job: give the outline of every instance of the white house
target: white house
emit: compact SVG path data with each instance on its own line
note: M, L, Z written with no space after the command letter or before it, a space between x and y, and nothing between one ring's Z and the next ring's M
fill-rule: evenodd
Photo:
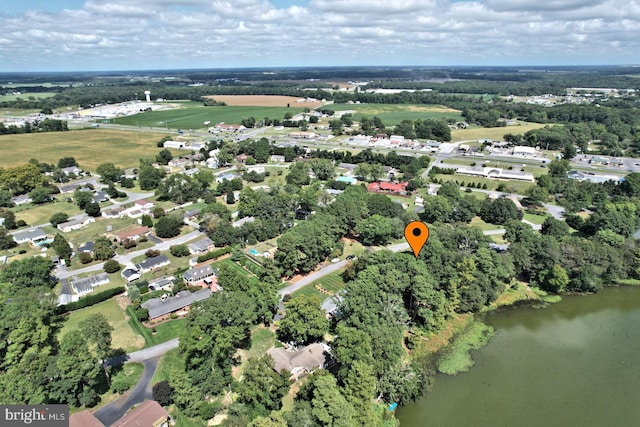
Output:
M14 241L18 244L25 243L36 244L46 240L48 236L41 229L38 228L14 234L13 237Z
M67 233L76 230L80 229L90 224L95 222L95 218L87 215L80 216L80 218L61 223L57 225L57 228L63 232Z

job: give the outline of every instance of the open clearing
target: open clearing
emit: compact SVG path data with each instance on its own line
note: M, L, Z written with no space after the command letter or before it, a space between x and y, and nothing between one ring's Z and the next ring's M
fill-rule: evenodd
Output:
M89 316L93 314L104 314L115 331L112 335L112 348L122 348L127 351L140 349L144 343L144 338L133 332L126 320L122 309L114 298L86 308L80 309L72 312L65 318L66 320L58 335L59 339L72 330L79 328L79 324Z
M167 134L148 132L140 132L128 131L95 128L97 129L74 130L66 132L51 132L0 136L0 167L14 166L27 163L29 159L34 158L41 162L57 164L59 159L66 156L75 157L81 168L93 171L102 163L111 162L120 167L127 168L139 166L139 158L154 157L161 150L155 144Z
M413 120L420 119L424 120L429 119L453 119L457 121L463 120L460 111L440 105L418 104L330 104L325 108L337 111L354 110L354 118L357 122L364 116L371 118L375 116L379 117L386 126L397 125L404 119Z
M16 99L27 100L32 99L30 98L36 99L40 99L47 98L55 96L58 92L32 92L30 93L26 92L19 95L12 95L14 94L6 95L0 95L0 102L7 101L15 101Z
M316 101L308 102L301 98L292 96L262 95L213 95L204 97L220 102L224 102L229 106L249 106L272 107L290 107L313 108L323 105L323 101Z
M303 112L306 104L295 106L293 102L290 108L284 107L242 106L199 106L189 105L178 109L152 111L115 119L117 124L146 127L154 127L176 129L202 129L223 122L229 124L239 124L243 118L253 117L257 120L261 120L266 117L282 120L287 112L293 115ZM205 122L211 122L205 126Z
M523 134L530 130L541 128L545 126L544 124L534 123L519 122L519 125L514 126L490 128L472 128L453 130L451 132L452 138L452 142L485 139L489 139L493 141L502 141L505 134Z

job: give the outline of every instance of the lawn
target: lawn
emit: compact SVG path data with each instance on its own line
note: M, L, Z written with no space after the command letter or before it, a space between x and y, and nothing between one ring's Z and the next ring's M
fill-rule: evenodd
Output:
M153 157L160 151L156 144L165 135L151 132L144 132L113 130L102 128L75 130L65 132L51 132L0 136L0 167L14 166L26 163L29 159L34 158L41 162L57 164L60 158L68 156L76 159L81 168L93 171L102 163L111 162L120 167L125 168L138 167L140 158Z
M143 347L144 342L143 338L136 334L125 319L125 315L115 299L111 299L90 307L84 308L71 312L66 316L63 326L58 334L58 338L60 338L70 331L78 328L80 322L84 320L90 315L100 313L106 316L114 330L112 334L112 348L122 348L126 351L134 351Z
M322 301L331 295L320 291L316 286L327 291L335 293L342 289L344 289L346 285L342 277L342 271L341 271L331 273L324 277L315 281L295 292L294 295L302 295L309 296L314 295L318 296Z
M508 192L523 194L525 190L534 184L530 182L520 181L516 181L496 180L489 178L476 177L463 175L436 174L436 177L445 181L457 181L465 186L470 183L475 183L477 188L477 184L487 184L487 190L495 190L501 184L506 185Z
M477 216L473 218L469 224L469 226L474 226L478 227L483 231L495 230L504 228L503 226L491 224L484 221L479 217Z
M139 322L136 317L132 306L127 307L127 313L130 315L129 324L133 330L143 338L145 342L144 347L147 348L179 337L185 329L186 319L176 319L168 321L155 325L156 333L153 333L152 330L146 327Z
M386 126L398 125L402 120L431 119L446 119L463 120L460 111L439 105L406 105L402 104L398 105L390 104L330 104L323 108L339 111L354 110L354 118L357 122L364 116L371 118L375 116L379 117Z
M185 370L185 362L183 357L180 353L180 350L177 348L168 351L163 355L153 376L151 383L154 384L161 381L166 380L170 380L170 373L173 368L180 370Z
M19 95L0 95L0 102L11 101L15 101L16 99L27 100L31 100L31 98L38 99L49 98L55 96L58 92L26 92Z
M484 128L473 126L466 129L451 130L452 140L453 142L483 139L489 139L493 141L502 141L506 133L517 134L523 134L530 130L544 127L544 124L535 123L519 122L519 125L506 127Z
M535 224L541 225L546 219L549 215L541 215L533 214L528 212L524 212L523 219Z
M355 240L347 239L342 239L345 244L343 254L344 258L351 255L358 256L365 252L367 248L359 242Z
M298 114L304 110L303 106L298 108L247 106L214 106L206 107L191 104L177 109L153 111L120 118L117 119L117 124L146 127L151 127L191 129L202 129L205 121L210 121L210 127L218 123L239 124L242 119L252 116L258 120L266 117L283 120L285 113Z
M251 330L251 347L247 350L238 350L242 358L242 362L238 369L234 369L234 374L238 379L241 375L246 361L250 358L257 358L263 355L276 344L276 335L269 328L262 325L258 325Z
M223 264L231 266L232 268L241 274L242 274L249 277L253 277L254 275L250 272L245 269L229 258L228 258L215 262L211 264L213 268L220 268ZM250 262L252 261L247 261Z
M53 214L59 212L66 213L69 217L83 212L73 203L69 203L55 199L56 201L51 203L47 203L42 205L33 205L31 204L18 206L11 209L12 211L16 213L16 220L23 220L30 226L32 226L47 223Z

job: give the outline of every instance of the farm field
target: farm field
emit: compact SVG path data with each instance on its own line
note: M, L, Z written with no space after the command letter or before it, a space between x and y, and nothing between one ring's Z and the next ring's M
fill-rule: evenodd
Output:
M544 124L534 123L519 122L519 125L514 126L490 128L471 127L466 129L451 130L452 142L465 141L483 139L489 139L495 141L499 141L503 140L504 135L508 133L515 134L523 134L530 130L541 128L545 126Z
M314 295L319 297L322 302L329 296L331 296L319 291L316 287L316 285L327 291L333 292L334 294L340 290L345 288L346 284L342 278L342 271L338 271L330 274L307 285L293 294L296 296L301 295L310 296Z
M460 111L439 105L414 105L370 104L330 104L325 108L337 111L354 110L354 118L357 122L364 116L371 118L375 116L379 117L386 126L398 125L402 120L431 119L448 119L463 120Z
M122 348L127 351L140 349L144 343L144 339L133 331L127 322L123 311L116 300L112 299L99 303L95 305L71 312L67 317L58 335L59 340L67 333L79 327L79 323L86 319L89 315L101 313L105 315L116 332L112 334L112 348Z
M223 102L227 104L227 106L249 106L272 107L287 107L288 104L291 107L315 108L324 104L322 101L308 102L297 102L303 99L302 98L291 96L265 95L211 95L204 98L212 99L219 102Z
M22 93L19 95L0 95L0 102L9 101L15 101L16 99L29 100L30 98L39 99L47 98L55 96L58 92L31 92L27 93Z
M156 144L165 134L149 132L137 132L97 128L62 132L52 132L32 134L6 135L0 136L0 167L8 167L26 163L29 159L34 158L41 162L57 164L59 159L66 156L75 157L81 168L93 171L102 163L111 162L122 168L138 167L140 158L153 157L160 151Z
M305 106L287 108L283 107L241 106L188 106L176 109L153 111L120 118L117 119L117 124L146 127L174 128L187 129L201 129L205 127L204 122L209 120L211 126L222 122L230 124L239 124L242 119L252 116L258 120L268 117L283 120L285 113L298 114L304 110Z

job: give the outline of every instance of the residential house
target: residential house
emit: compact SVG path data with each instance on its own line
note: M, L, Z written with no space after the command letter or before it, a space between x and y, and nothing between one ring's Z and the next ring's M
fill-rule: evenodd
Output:
M209 279L217 275L217 270L212 267L210 263L205 265L195 266L183 273L183 279L186 284L191 285L195 284L201 281L205 281L205 279Z
M196 167L189 169L184 169L186 170L182 171L183 174L189 177L193 177L200 172L200 169Z
M65 233L80 229L92 223L95 223L95 218L87 215L83 215L79 218L75 219L58 224L57 227L59 230Z
M93 255L93 252L95 245L93 241L89 241L79 246L77 252L80 253L85 252L89 253Z
M259 174L263 174L267 171L266 170L264 166L253 165L255 166L248 166L247 168L247 172L254 172Z
M32 201L31 197L27 194L23 194L23 195L16 196L12 198L13 203L17 206L23 205L24 204L31 203Z
M222 123L217 124L214 129L220 131L225 131L238 132L246 130L246 127L242 125L230 124L226 124L222 122Z
M133 266L130 266L121 271L121 277L123 278L129 283L134 281L140 279L141 275L139 271Z
M241 154L237 156L236 155L236 160L240 163L244 164L248 158L248 156L244 153Z
M64 194L68 193L72 193L79 189L82 185L77 183L71 183L73 184L68 184L59 186L60 193Z
M191 254L194 255L204 253L214 248L215 246L212 240L207 237L205 237L197 241L188 245L188 248Z
M125 231L115 235L116 242L121 242L127 240L127 239L132 240L138 240L144 236L148 236L151 232L151 228L144 226L139 226L141 227L136 227L127 231Z
M285 161L285 157L282 155L272 155L270 156L270 160L271 162L280 163L284 163Z
M82 174L82 170L80 169L76 166L72 166L68 167L62 168L59 170L66 175L69 176L69 175L73 175L78 176Z
M166 276L154 280L149 282L148 286L149 290L155 291L156 290L171 290L173 287L173 282L176 278L173 276Z
M116 207L118 208L109 209L102 211L102 216L106 218L113 218L111 219L119 218L123 216L125 212L125 209L121 207Z
M232 223L232 226L236 228L238 228L247 223L251 223L255 222L255 217L251 216L247 217L245 217Z
M318 134L311 132L301 131L298 131L294 132L290 132L287 137L298 139L312 139L318 136L316 135Z
M142 307L148 310L150 320L155 320L171 314L182 311L186 312L191 304L208 298L213 292L207 287L193 293L185 290L178 293L174 296L169 296L163 295L163 297L150 299L141 304Z
M368 192L389 193L397 195L407 195L407 190L408 182L390 183L392 182L371 182L367 187Z
M357 167L357 165L356 164L348 163L339 163L338 166L340 168L348 170L352 175Z
M151 210L155 205L154 203L145 199L141 199L134 202L134 206L130 208L125 211L127 216L131 218L136 218L140 217L144 215L151 215Z
M275 364L274 368L277 372L288 371L295 379L305 374L313 372L317 369L325 368L331 365L333 360L330 351L330 347L324 343L314 343L301 348L296 351L291 351L284 348L272 348L267 352L273 357Z
M153 400L146 400L129 411L121 418L111 425L111 427L128 427L132 426L141 427L168 427L173 423L169 413L157 402Z
M141 274L152 271L156 270L162 267L170 264L169 258L165 255L158 255L158 256L145 259L145 260L140 263L136 264L135 267Z
M99 274L79 279L71 279L70 282L71 287L77 295L82 295L91 292L94 288L103 284L111 282L107 273L101 273Z
M163 148L182 149L186 146L186 142L182 141L175 141L169 140L171 141L165 141L163 144Z
M106 191L100 190L95 193L93 197L93 201L96 203L101 203L106 202L110 200L108 195Z
M196 222L197 218L201 211L200 209L191 209L193 210L185 211L183 214L183 218L184 222L188 225L189 222Z
M219 183L223 182L225 180L232 180L237 178L241 178L241 176L236 174L228 173L227 174L223 174L216 177L216 182Z
M70 415L69 422L69 427L105 427L103 423L96 418L90 410L84 410Z
M37 245L37 244L47 240L47 235L40 228L36 228L30 230L21 232L19 233L15 233L13 236L14 241L18 244L24 243L28 243L33 245Z

